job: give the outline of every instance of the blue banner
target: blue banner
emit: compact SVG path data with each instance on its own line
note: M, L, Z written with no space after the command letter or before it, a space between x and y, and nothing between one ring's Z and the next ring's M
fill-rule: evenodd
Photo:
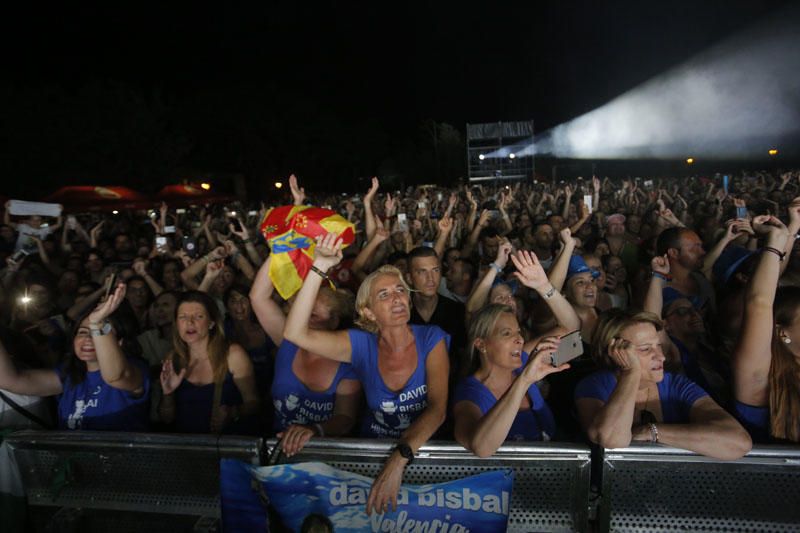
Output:
M366 503L373 480L364 476L336 469L325 464L316 462L266 467L256 467L237 460L223 459L221 463L221 498L224 532L265 531L271 522L275 531L281 530L280 525L293 531L301 531L303 524L327 525L337 532L419 532L430 533L501 532L506 531L514 473L508 469L484 473L454 481L429 485L402 485L398 498L398 510L367 516Z

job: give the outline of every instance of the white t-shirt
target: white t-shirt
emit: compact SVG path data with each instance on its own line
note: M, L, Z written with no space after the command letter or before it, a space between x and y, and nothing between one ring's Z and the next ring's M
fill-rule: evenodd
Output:
M51 228L47 227L33 228L33 227L23 223L19 223L16 227L18 233L18 237L15 248L15 252L23 248L36 250L36 246L33 240L28 235L34 235L42 240L48 236L51 232Z

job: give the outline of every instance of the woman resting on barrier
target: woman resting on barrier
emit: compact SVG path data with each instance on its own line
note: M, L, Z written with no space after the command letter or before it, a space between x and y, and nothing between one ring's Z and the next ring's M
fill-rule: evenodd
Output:
M751 449L752 443L748 434L734 418L724 410L704 391L686 377L664 371L664 358L659 337L662 326L659 318L653 313L624 311L613 309L600 316L593 342L593 355L599 365L606 368L583 379L575 389L575 400L580 423L591 441L607 448L622 448L634 441L657 442L716 458L730 460L740 458Z
M253 366L245 350L239 344L230 344L224 335L222 319L217 304L208 294L196 290L181 294L177 304L173 340L173 351L164 361L160 378L164 396L158 410L162 421L168 424L174 423L176 431L188 433L252 432L255 425L252 417L258 413L260 404L255 384Z
M273 429L281 441L284 454L291 456L299 452L313 436L324 436L335 437L349 434L356 421L360 399L361 386L350 364L331 360L302 348L284 338L284 329L286 318L280 306L272 298L274 287L268 273L272 258L268 258L258 272L250 292L252 307L261 325L278 348L275 358L275 368L271 391L275 414ZM345 290L334 291L327 287L322 287L311 308L308 328L329 331L335 331L351 322L354 309L352 294Z
M113 292L90 313L78 322L73 334L72 355L65 363L54 370L17 370L5 350L0 348L0 388L15 393L42 397L58 395L58 426L62 429L77 429L123 431L146 431L148 423L149 381L147 363L125 355L121 342L127 337L135 341L132 315L126 324L123 313L115 313L124 299L126 288L121 282Z
M735 408L739 417L757 441L778 440L800 443L800 325L800 288L791 286L777 288L781 264L785 259L787 245L796 241L781 221L774 217L758 216L753 221L753 227L757 234L766 235L766 244L762 249L758 264L746 290L742 329L733 357ZM790 207L797 209L800 202L796 199Z
M525 344L513 308L505 305L493 304L483 308L471 321L469 329L469 343L473 365L479 361L480 367L457 387L454 396L455 437L458 442L481 458L491 456L507 440L542 440L555 435L555 424L553 415L543 398L536 383L548 375L569 368L569 363L553 367L549 356L557 350L559 339L555 334L577 330L580 326L580 322L571 305L553 288L535 254L524 251L511 258L517 269L515 275L522 284L536 291L551 309L559 324L559 329L550 332L551 336L544 337ZM526 350L532 350L530 357Z
M414 454L433 434L445 419L447 399L449 366L448 349L449 336L438 327L409 325L410 313L409 289L398 269L384 265L364 279L357 294L356 307L359 317L358 324L366 330L328 331L309 328L309 319L322 281L327 279L327 271L342 259L341 240L333 233L317 239L313 269L306 278L287 319L284 337L304 349L337 361L351 363L364 388L368 407L361 436L400 439L375 480L367 502L367 511L384 512L391 505L395 508L404 468L414 459Z

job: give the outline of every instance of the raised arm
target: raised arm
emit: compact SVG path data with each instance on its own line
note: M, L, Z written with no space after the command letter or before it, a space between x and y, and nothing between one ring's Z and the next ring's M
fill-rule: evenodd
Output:
M581 322L573 307L564 297L550 282L535 254L527 251L520 251L516 255L512 255L511 259L517 269L514 275L522 284L536 291L545 302L551 310L559 325L569 331L580 330ZM527 352L533 347L525 346Z
M560 341L556 336L542 339L533 351L523 372L519 374L510 387L484 416L476 404L468 400L460 401L454 406L455 428L455 440L478 456L483 458L492 456L504 442L519 411L520 405L530 386L550 374L570 368L568 363L554 368L548 361L550 354L556 350Z
M548 276L553 286L558 292L562 289L566 279L570 260L576 247L576 240L572 237L570 228L564 228L559 233L559 238L562 243L562 247L551 268Z
M449 235L453 228L453 219L446 215L439 220L437 224L439 232L433 248L439 258L443 259Z
M283 340L283 331L285 326L286 318L280 306L273 299L274 286L269 275L269 271L272 259L271 255L258 271L255 278L249 294L251 305L254 312L260 324L275 345L278 346Z
M709 251L703 259L702 273L708 280L712 280L712 269L714 264L728 245L737 238L740 232L744 232L753 233L748 220L730 220L726 222L726 229L725 233Z
M774 327L773 307L780 270L780 262L777 254L765 250L761 255L755 272L746 289L743 321L740 335L733 354L732 367L734 379L734 394L738 401L753 406L763 406L768 404L769 372L772 358L771 345ZM777 218L770 216L760 216L753 219L755 232L767 235L766 247L783 250L789 237L787 229Z
M468 316L476 312L486 304L489 293L496 278L505 268L512 250L512 244L506 240L500 243L495 261L491 263L485 274L475 287L469 297L466 304L466 312Z
M365 195L363 199L364 207L364 214L366 238L367 240L371 240L377 228L372 207L372 203L379 188L379 181L377 177L373 177L371 183L371 187Z
M323 277L319 272L327 276L327 271L341 261L342 255L341 248L343 243L334 232L318 237L314 253L314 269L308 273L287 317L283 337L310 352L335 360L349 363L351 359L351 346L348 331L327 331L308 328L308 323Z
M350 269L358 279L363 280L366 276L365 267L371 260L382 243L386 241L389 237L389 232L381 225L377 227L372 237L364 247L360 251L354 260Z
M663 308L663 296L662 291L670 277L670 269L666 253L664 256L656 256L651 259L651 279L649 283L643 307L644 311L649 312L661 317Z
M123 354L116 335L113 329L108 335L96 335L101 331L105 321L119 306L125 297L126 287L124 283L119 283L114 291L104 302L100 303L88 317L89 321L89 327L93 334L92 338L99 367L104 382L114 388L131 392L135 394L143 393L143 376L141 370L136 366Z

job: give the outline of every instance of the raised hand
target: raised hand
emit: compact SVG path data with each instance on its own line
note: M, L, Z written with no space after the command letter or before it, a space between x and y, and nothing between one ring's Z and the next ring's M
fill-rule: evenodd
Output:
M384 203L385 213L385 217L389 217L393 216L395 211L397 198L393 198L391 194L387 193Z
M221 259L219 260L209 261L205 269L205 277L210 279L214 279L220 274L224 267L224 263Z
M509 257L513 250L513 245L506 239L499 244L497 254L494 263L503 270L508 263Z
M481 213L477 223L479 227L483 227L487 226L489 222L490 212L489 210L484 209Z
M571 234L571 230L567 227L559 232L558 236L561 243L565 246L571 244L574 248L577 244L575 238Z
M239 223L241 230L237 230L236 225L229 223L229 231L234 235L238 237L243 240L248 240L250 237L249 232L241 218L237 216L236 219Z
M163 393L166 395L172 394L178 387L185 377L187 372L187 368L183 368L179 373L174 372L174 367L171 359L166 359L162 365L162 370L160 376L160 381Z
M379 181L377 177L373 177L371 181L371 186L367 193L365 194L364 199L364 204L366 205L372 202L379 188Z
M440 219L437 223L438 228L441 234L449 233L453 228L453 220L450 216L445 216Z
M125 283L120 282L105 301L100 302L92 312L88 316L90 324L100 324L117 309L125 297L126 289Z
M294 205L302 205L306 197L305 193L304 188L299 187L297 178L294 174L290 174L289 181L290 189L293 199Z
M651 271L665 276L668 276L670 272L670 267L668 259L666 253L662 256L654 256L651 260Z
M530 252L526 250L522 250L515 255L510 256L512 261L517 270L514 275L523 285L538 291L547 287L550 283L544 270L535 253Z
M328 233L325 235L316 237L316 244L314 252L314 266L325 272L332 267L338 264L342 258L342 239L335 233Z
M133 263L132 267L135 273L140 276L145 276L146 274L147 261L142 259L136 259Z

